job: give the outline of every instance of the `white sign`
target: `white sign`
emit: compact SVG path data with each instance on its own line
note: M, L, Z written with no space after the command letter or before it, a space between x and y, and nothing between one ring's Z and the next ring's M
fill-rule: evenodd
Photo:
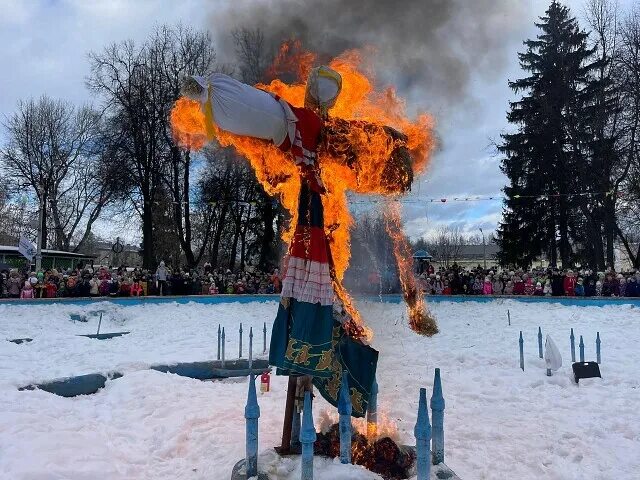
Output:
M31 262L36 253L37 249L28 239L21 235L18 247L21 254Z

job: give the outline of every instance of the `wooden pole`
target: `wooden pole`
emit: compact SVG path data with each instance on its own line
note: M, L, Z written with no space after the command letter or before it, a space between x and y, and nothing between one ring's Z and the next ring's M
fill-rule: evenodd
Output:
M290 452L291 437L293 414L297 383L297 377L289 376L286 401L285 408L283 428L282 439L281 445L279 451L280 454L284 455Z

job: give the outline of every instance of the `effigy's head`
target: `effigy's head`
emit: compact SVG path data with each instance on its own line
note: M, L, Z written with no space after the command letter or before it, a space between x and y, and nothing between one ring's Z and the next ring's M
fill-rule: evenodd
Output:
M320 66L311 70L307 81L305 95L305 107L319 112L322 116L326 116L329 109L334 106L342 88L342 76L336 71L327 66Z

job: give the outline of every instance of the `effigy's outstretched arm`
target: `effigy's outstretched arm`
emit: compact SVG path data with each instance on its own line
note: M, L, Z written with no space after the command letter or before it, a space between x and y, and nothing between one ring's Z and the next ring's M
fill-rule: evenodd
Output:
M269 93L241 82L221 73L215 73L207 77L195 76L189 77L184 81L181 93L185 96L200 103L208 128L212 123L221 129L236 135L246 136L271 141L276 146L282 145L287 135L290 124L295 118L290 118L293 114L287 111L280 101Z
M406 135L393 128L359 120L346 120L334 117L327 120L325 127L325 144L327 152L331 157L346 165L358 174L367 170L366 165L372 162L378 163L376 168L380 168L380 183L376 183L376 188L384 191L374 193L403 193L409 190L413 180L412 159L408 148ZM368 193L365 186L360 185L360 193Z

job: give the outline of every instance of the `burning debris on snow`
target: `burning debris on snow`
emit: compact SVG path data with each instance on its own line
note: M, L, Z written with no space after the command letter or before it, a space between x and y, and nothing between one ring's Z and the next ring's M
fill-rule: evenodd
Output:
M369 470L380 475L386 480L400 480L409 478L416 458L415 452L412 448L399 445L389 437L385 437L371 441L364 435L354 430L352 434L352 463L363 466ZM314 454L334 458L340 456L339 424L333 424L326 433L319 433L314 446Z

